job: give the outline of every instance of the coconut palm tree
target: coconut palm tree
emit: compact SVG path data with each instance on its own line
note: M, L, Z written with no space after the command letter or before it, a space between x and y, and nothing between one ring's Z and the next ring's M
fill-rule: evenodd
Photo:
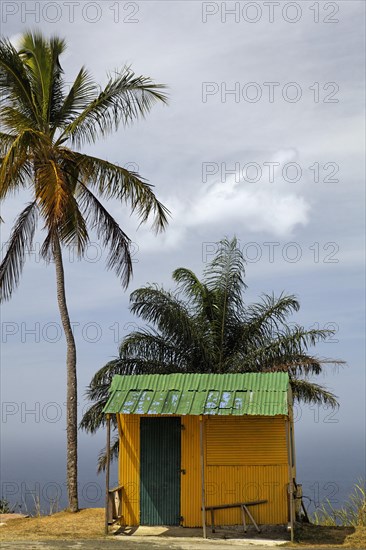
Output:
M108 390L114 374L135 374L189 372L193 373L262 372L285 371L289 373L294 399L303 402L337 406L337 398L325 388L309 380L310 376L320 374L326 364L338 364L343 362L319 358L309 353L308 349L333 334L330 330L308 329L288 321L288 316L299 310L300 305L295 296L282 294L278 297L264 294L258 303L248 305L244 304L245 278L245 263L235 238L231 240L224 239L220 242L215 257L207 266L201 281L190 269L180 268L173 271L173 279L177 284L176 291L170 292L153 284L136 290L130 296L131 311L148 325L131 333L122 341L117 358L107 364L95 374L87 391L87 397L93 402L82 418L81 427L92 434L104 423L103 409L108 397ZM118 437L112 444L112 457L118 455ZM99 459L99 469L104 467L105 456L103 450Z
M27 251L32 245L38 220L42 220L45 237L41 251L44 260L54 260L56 273L58 305L67 344L67 476L69 506L72 511L78 510L77 479L77 394L76 349L66 302L62 247L73 247L82 258L88 244L90 230L95 231L102 244L108 249L107 267L115 271L125 288L128 284L132 271L130 240L103 204L103 200L112 198L126 204L145 223L150 217L155 231L163 230L167 223L167 210L155 197L152 187L136 173L127 170L116 164L79 152L82 145L93 143L117 129L120 123L127 125L135 119L145 116L155 102L167 102L162 86L143 76L136 76L128 66L111 76L102 91L83 66L68 91L59 58L66 47L65 41L57 37L47 38L37 33L25 33L17 50L7 38L0 41L0 111L2 124L0 135L0 200L20 190L28 190L32 199L16 219L8 244L8 248L0 268L1 300L8 300L19 282Z

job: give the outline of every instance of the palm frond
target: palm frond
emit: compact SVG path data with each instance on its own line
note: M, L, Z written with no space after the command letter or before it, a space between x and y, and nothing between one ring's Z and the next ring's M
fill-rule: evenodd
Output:
M127 124L140 117L144 117L150 110L153 104L158 101L167 103L167 96L162 90L166 87L161 84L155 84L150 78L141 76L136 77L130 67L124 67L121 72L110 78L106 86L99 94L75 119L66 126L60 138L71 139L72 144L78 147L85 143L94 143L98 137L104 136L118 128L120 122Z
M34 102L34 98L29 80L29 75L20 56L9 40L5 39L0 39L0 94L3 104L8 105L11 103L20 111L30 119L37 128L40 119Z
M86 391L86 395L91 401L95 401L99 399L104 398L108 395L109 388L113 377L116 374L130 374L129 372L125 372L124 369L123 363L120 358L116 358L110 361L95 373Z
M25 131L29 131L33 123L30 117L19 109L9 105L3 105L0 109L0 114L3 127L12 133L20 133Z
M318 375L324 372L324 367L328 366L337 367L346 365L345 361L334 359L326 359L317 357L312 355L304 354L296 356L295 353L289 360L282 362L280 360L272 366L267 368L266 370L273 372L281 371L288 372L295 377L302 375L308 376L311 375Z
M261 371L270 369L279 364L296 365L296 359L306 354L307 349L312 346L316 345L317 342L324 340L334 333L332 330L307 330L300 326L295 326L295 328L284 327L282 331L277 331L276 336L270 339L266 339L262 342L255 338L253 341L249 341L246 354L243 360L243 368L250 370L257 368ZM297 367L300 368L300 363Z
M245 261L242 253L237 244L235 236L232 240L224 239L220 240L218 251L216 255L204 271L204 281L208 289L215 294L214 304L213 333L214 337L213 344L216 350L218 371L221 372L225 361L225 343L228 326L232 318L238 319L243 306L242 293L246 286L244 281L245 269L244 265Z
M172 294L156 287L152 286L148 286L135 290L130 297L130 309L132 313L137 315L147 322L156 326L165 337L171 337L176 343L180 340L191 341L195 338L195 327L190 316L185 304L180 301Z
M39 32L26 32L22 37L20 48L18 54L27 70L28 76L33 96L33 101L37 103L37 109L44 124L49 125L51 114L61 103L63 99L62 82L61 78L62 70L59 61L60 55L64 52L66 45L64 40L54 37L47 39Z
M244 337L250 336L258 332L270 336L276 331L280 330L282 325L286 323L289 315L299 310L300 305L297 299L294 295L288 295L282 294L277 298L273 295L263 294L260 302L247 306L245 314Z
M123 231L115 220L93 194L85 185L79 183L78 192L78 199L87 219L96 232L103 245L109 249L107 260L107 269L113 269L120 279L122 284L125 288L128 286L132 273L132 261L130 249L130 239Z
M102 397L96 402L89 406L83 415L81 422L79 424L79 428L89 433L94 434L100 428L105 426L106 420L106 416L103 410L107 402L108 398L108 392L106 397Z
M0 157L5 156L7 152L13 145L15 140L16 140L17 136L16 134L1 132L0 133Z
M27 186L31 180L33 174L32 165L29 159L28 150L33 140L34 136L33 131L25 131L18 134L9 146L4 152L4 156L0 160L0 200L4 200L8 194L14 192L21 187Z
M57 37L51 37L50 41L51 59L49 64L50 66L50 84L48 94L48 101L47 118L49 125L54 127L56 117L60 109L64 102L65 96L65 85L63 77L63 70L60 64L59 58L66 47L66 43Z
M230 299L230 307L240 309L242 306L242 294L247 286L244 281L245 271L245 259L238 245L236 237L230 240L226 238L222 239L218 244L218 251L213 259L204 270L204 281L208 288L221 294L221 299L228 301Z
M198 308L204 308L208 292L207 288L191 270L186 268L178 268L173 271L172 277L175 282L178 283L178 287L177 294L182 293L186 295L188 304L192 305L193 309Z
M0 301L9 300L14 289L18 286L20 277L25 261L27 250L31 248L37 223L38 213L36 202L28 203L28 205L21 213L17 219L10 237L6 254L0 266Z
M55 111L52 122L53 124L53 133L59 130L61 135L63 129L67 126L71 124L74 119L86 108L89 103L95 99L98 93L98 89L85 67L82 67L75 79L68 93L63 99L62 105ZM63 137L59 137L55 145L60 145L69 138L64 133Z
M300 402L309 403L328 406L332 408L340 407L336 396L324 387L309 381L296 378L291 378L291 386L294 398L296 400Z
M177 346L175 342L171 342L166 335L163 336L153 329L149 328L135 331L126 336L120 346L120 356L122 360L130 362L136 360L138 365L144 364L148 365L151 360L151 367L148 366L146 372L160 372L166 371L172 372L180 370L184 367L187 350L182 350Z
M147 183L139 174L99 158L81 154L67 150L62 151L77 167L80 173L80 178L83 184L94 190L102 197L107 199L114 198L127 204L130 208L132 212L136 213L141 223L145 223L151 215L153 219L152 228L156 232L165 230L167 225L169 212L167 208L160 203L153 192L153 186Z
M98 370L93 377L86 391L86 395L92 403L84 414L79 427L87 432L94 433L101 427L105 425L105 415L102 411L108 401L110 386L113 376L117 374L123 375L132 374L138 374L145 371L135 370L134 360L125 360L121 353L119 357L108 362L105 366ZM112 423L115 424L115 419L112 415Z
M110 448L110 461L112 462L116 459L118 458L119 450L119 437L117 434L112 440ZM101 472L105 471L107 460L106 447L105 447L100 451L98 459L98 466L97 473L101 473Z
M130 311L139 316L146 322L153 325L169 345L175 345L178 354L186 354L186 362L191 364L191 372L198 372L202 369L207 370L214 367L215 361L213 348L210 344L209 337L205 332L202 319L196 320L192 315L185 303L180 300L173 294L155 286L148 286L135 290L130 297ZM154 362L157 357L153 357Z

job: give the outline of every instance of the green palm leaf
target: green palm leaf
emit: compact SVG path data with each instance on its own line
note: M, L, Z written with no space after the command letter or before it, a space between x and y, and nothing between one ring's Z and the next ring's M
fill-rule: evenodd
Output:
M85 143L95 142L99 137L103 137L112 131L117 130L120 123L128 124L140 116L144 117L148 113L155 102L159 101L166 103L168 98L161 90L166 87L161 84L156 84L149 78L141 76L137 77L130 68L126 66L114 76L110 77L106 86L83 110L75 119L64 128L61 139L71 139L73 145L80 146Z
M83 185L79 183L78 192L78 199L87 218L87 220L96 231L98 239L102 242L103 246L109 248L107 263L107 269L114 269L117 275L121 280L124 287L127 287L132 273L132 263L130 251L130 240L115 220L93 194Z
M0 266L0 301L9 300L14 289L18 286L20 278L25 261L26 253L31 249L38 218L38 210L35 200L25 208L18 217L16 221L8 243L7 251L3 260Z

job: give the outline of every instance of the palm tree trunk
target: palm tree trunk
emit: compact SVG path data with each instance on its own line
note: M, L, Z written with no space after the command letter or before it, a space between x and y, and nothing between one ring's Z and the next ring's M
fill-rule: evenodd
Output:
M54 242L53 252L56 271L56 275L57 297L61 320L66 338L67 346L67 357L66 361L67 373L67 400L66 404L67 414L66 426L67 436L67 484L69 508L71 512L78 512L77 465L77 383L76 360L76 347L67 307L65 291L64 271L60 244L57 237Z

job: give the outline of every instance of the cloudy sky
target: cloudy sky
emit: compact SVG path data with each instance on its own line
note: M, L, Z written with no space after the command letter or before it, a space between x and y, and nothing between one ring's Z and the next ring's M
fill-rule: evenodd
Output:
M150 281L171 287L170 273L178 266L186 266L201 274L220 237L236 235L247 260L247 302L255 301L262 292L289 292L298 295L302 309L292 320L309 327L335 328L336 336L316 348L319 356L343 359L349 365L337 371L331 370L319 380L339 396L341 407L334 413L323 408L297 408L296 437L299 482L304 484L304 493L315 501L330 497L337 506L356 478L365 477L364 234L364 2L355 0L331 2L211 2L155 1L115 2L2 2L1 31L15 43L26 28L65 36L69 47L61 62L70 83L82 65L86 65L100 84L106 83L106 73L130 64L133 70L169 87L169 106L156 106L148 117L87 149L97 155L139 171L154 186L158 197L173 214L166 234L155 236L115 202L107 205L133 241L134 279L125 293L113 273L105 270L105 254L98 244L92 242L82 263L65 251L67 295L78 348L80 415L85 406L84 391L94 372L117 354L118 342L139 323L128 311L129 292ZM2 493L13 502L32 504L32 491L40 492L44 501L56 492L65 505L65 345L61 333L56 302L54 265L44 266L37 253L42 233L28 259L19 289L2 309L1 383L2 399ZM105 438L103 432L95 437L80 435L80 481L82 506L102 503L103 480L95 475L96 458ZM2 206L2 243L6 243L14 218L28 198L19 194Z

